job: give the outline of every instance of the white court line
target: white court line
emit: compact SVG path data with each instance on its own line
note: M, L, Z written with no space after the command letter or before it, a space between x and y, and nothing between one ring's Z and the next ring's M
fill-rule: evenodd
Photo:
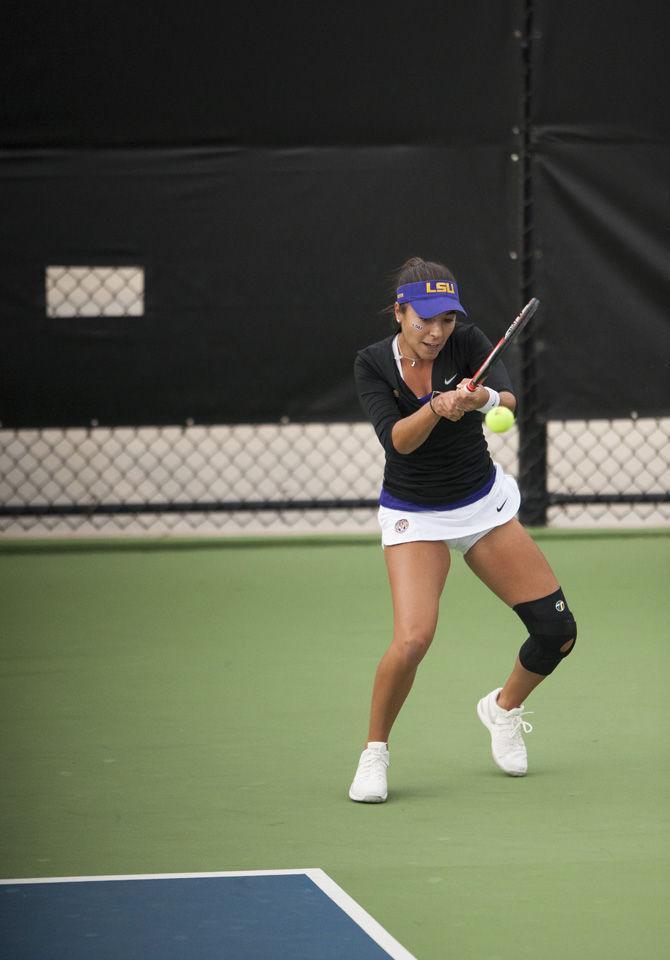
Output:
M238 871L218 872L87 876L34 878L0 879L0 885L128 881L239 877L305 875L365 932L370 938L387 952L392 960L417 960L414 956L408 951L320 868Z
M324 872L318 868L312 868L304 871L308 877L368 934L368 936L385 950L393 960L417 960L369 914Z

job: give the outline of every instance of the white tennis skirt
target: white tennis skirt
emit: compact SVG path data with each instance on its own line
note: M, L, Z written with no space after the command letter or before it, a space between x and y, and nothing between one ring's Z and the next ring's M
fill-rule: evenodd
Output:
M382 532L382 547L413 541L434 540L444 540L450 547L465 553L470 547L494 528L507 522L517 514L520 504L520 493L515 479L495 463L496 474L493 486L489 493L476 502L451 510L434 510L404 511L380 506L378 516Z

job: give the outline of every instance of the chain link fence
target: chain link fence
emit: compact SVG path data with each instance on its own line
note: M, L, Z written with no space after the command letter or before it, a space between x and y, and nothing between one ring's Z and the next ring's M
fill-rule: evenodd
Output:
M144 269L136 266L117 267L56 265L47 267L45 278L46 311L48 317L142 316L144 312Z
M0 430L0 532L5 536L152 534L249 534L299 532L376 532L376 506L383 470L383 452L370 426L363 423L206 426L20 430ZM548 424L548 523L552 526L662 525L670 523L670 496L667 491L670 461L670 419L647 419L552 422ZM518 476L518 432L516 428L505 435L488 434L492 456L508 471Z

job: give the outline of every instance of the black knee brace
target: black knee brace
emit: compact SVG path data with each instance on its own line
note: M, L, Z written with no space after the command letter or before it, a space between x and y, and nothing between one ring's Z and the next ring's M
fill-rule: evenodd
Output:
M560 587L555 593L533 601L518 604L512 607L524 623L530 635L519 651L519 659L525 670L546 676L550 674L556 667L574 648L574 641L565 652L560 649L570 640L576 641L577 632L576 623L568 607Z

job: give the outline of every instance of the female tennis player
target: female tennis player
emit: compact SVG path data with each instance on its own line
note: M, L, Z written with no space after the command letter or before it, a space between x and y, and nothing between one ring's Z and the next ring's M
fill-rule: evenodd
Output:
M570 652L576 640L576 625L558 581L543 554L516 518L520 502L518 486L490 457L482 427L483 414L500 404L514 411L516 402L509 377L501 361L493 365L483 384L471 392L466 387L492 347L485 335L467 320L454 276L444 265L412 257L399 271L394 309L396 332L357 353L355 376L360 401L387 455L378 514L394 612L393 640L378 665L374 681L368 738L349 792L351 800L373 803L387 800L388 742L391 728L411 688L418 668L432 641L437 626L439 601L449 571L451 550L462 552L469 567L498 597L518 614L528 633L509 677L478 702L477 715L490 732L493 760L507 775L522 776L527 772L527 753L522 734L533 729L525 718L524 703L529 694Z

